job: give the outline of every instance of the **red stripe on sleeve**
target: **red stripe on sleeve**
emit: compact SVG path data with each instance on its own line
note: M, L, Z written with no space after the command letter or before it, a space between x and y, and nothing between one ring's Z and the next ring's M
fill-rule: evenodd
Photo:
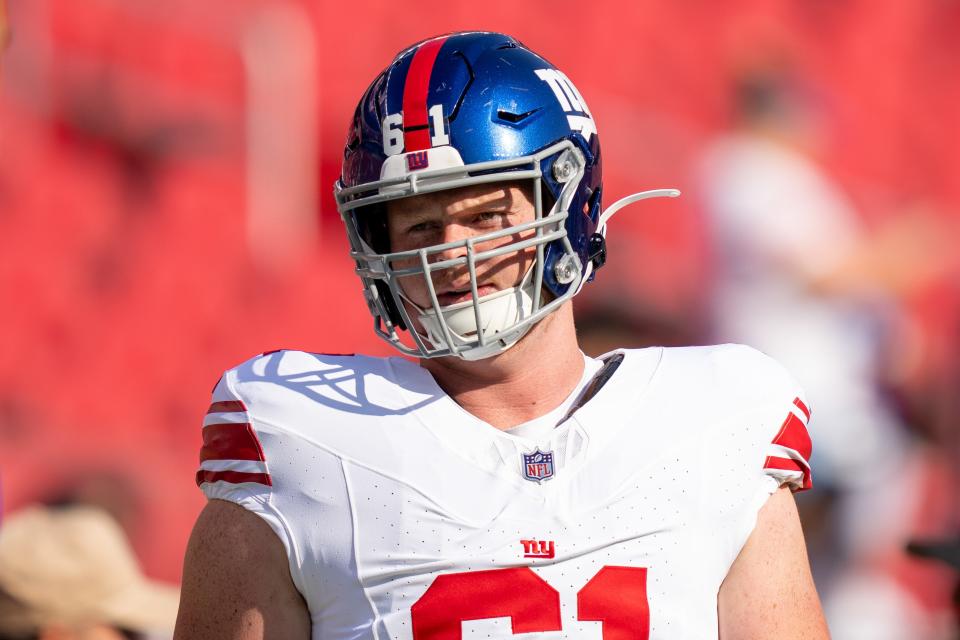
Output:
M809 469L795 460L782 457L768 456L764 464L764 469L778 470L799 472L803 474L801 490L812 489L812 479Z
M793 403L804 415L807 421L809 421L811 414L809 409L799 398L795 398Z
M268 486L272 486L272 481L269 474L240 472L232 471L210 471L200 469L196 475L196 482L198 486L204 483L210 483L218 481L224 481L232 483L239 483L252 482Z
M805 472L805 468L797 461L792 459L773 456L768 456L765 461L764 465L764 469L771 469L801 472Z
M796 415L791 412L786 419L777 435L773 441L773 444L779 445L792 449L802 456L805 460L809 460L812 452L812 445L811 440L805 425Z
M222 412L245 412L246 408L242 401L236 400L229 401L224 401L212 402L206 414Z
M234 423L232 424L212 424L203 428L203 446L200 452L200 460L238 460L265 461L261 445L251 425L246 423Z
M413 55L405 81L403 99L403 120L405 152L430 149L430 137L427 100L431 73L440 49L447 38L442 37L422 44Z

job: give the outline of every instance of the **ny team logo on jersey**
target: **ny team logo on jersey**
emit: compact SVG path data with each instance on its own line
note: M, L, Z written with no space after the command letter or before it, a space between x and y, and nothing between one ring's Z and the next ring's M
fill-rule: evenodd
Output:
M522 544L524 552L524 558L534 558L553 559L555 556L555 542L552 540L521 539L520 542Z
M523 462L523 475L525 479L539 483L543 481L548 480L554 476L554 465L553 452L541 452L538 447L533 453L526 454L522 454Z

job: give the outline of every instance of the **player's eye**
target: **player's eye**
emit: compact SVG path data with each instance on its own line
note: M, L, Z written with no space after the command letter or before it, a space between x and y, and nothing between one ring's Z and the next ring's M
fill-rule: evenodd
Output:
M435 221L423 221L409 226L406 232L409 234L419 234L435 230L439 228L439 224Z
M478 213L474 218L475 222L481 224L488 225L495 222L499 222L503 218L507 216L507 212L489 211Z

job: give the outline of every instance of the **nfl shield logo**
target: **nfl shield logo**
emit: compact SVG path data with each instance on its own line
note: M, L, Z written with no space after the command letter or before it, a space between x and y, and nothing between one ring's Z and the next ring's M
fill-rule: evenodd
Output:
M548 480L554 476L554 472L553 451L543 452L538 448L532 453L526 454L522 454L523 462L523 475L525 479L539 483Z

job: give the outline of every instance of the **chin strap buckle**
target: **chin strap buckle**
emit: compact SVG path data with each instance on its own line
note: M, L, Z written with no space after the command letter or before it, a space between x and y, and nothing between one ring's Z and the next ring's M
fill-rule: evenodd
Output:
M589 237L588 250L588 259L593 265L593 271L595 271L604 265L607 258L607 254L605 237L599 233L594 233Z

